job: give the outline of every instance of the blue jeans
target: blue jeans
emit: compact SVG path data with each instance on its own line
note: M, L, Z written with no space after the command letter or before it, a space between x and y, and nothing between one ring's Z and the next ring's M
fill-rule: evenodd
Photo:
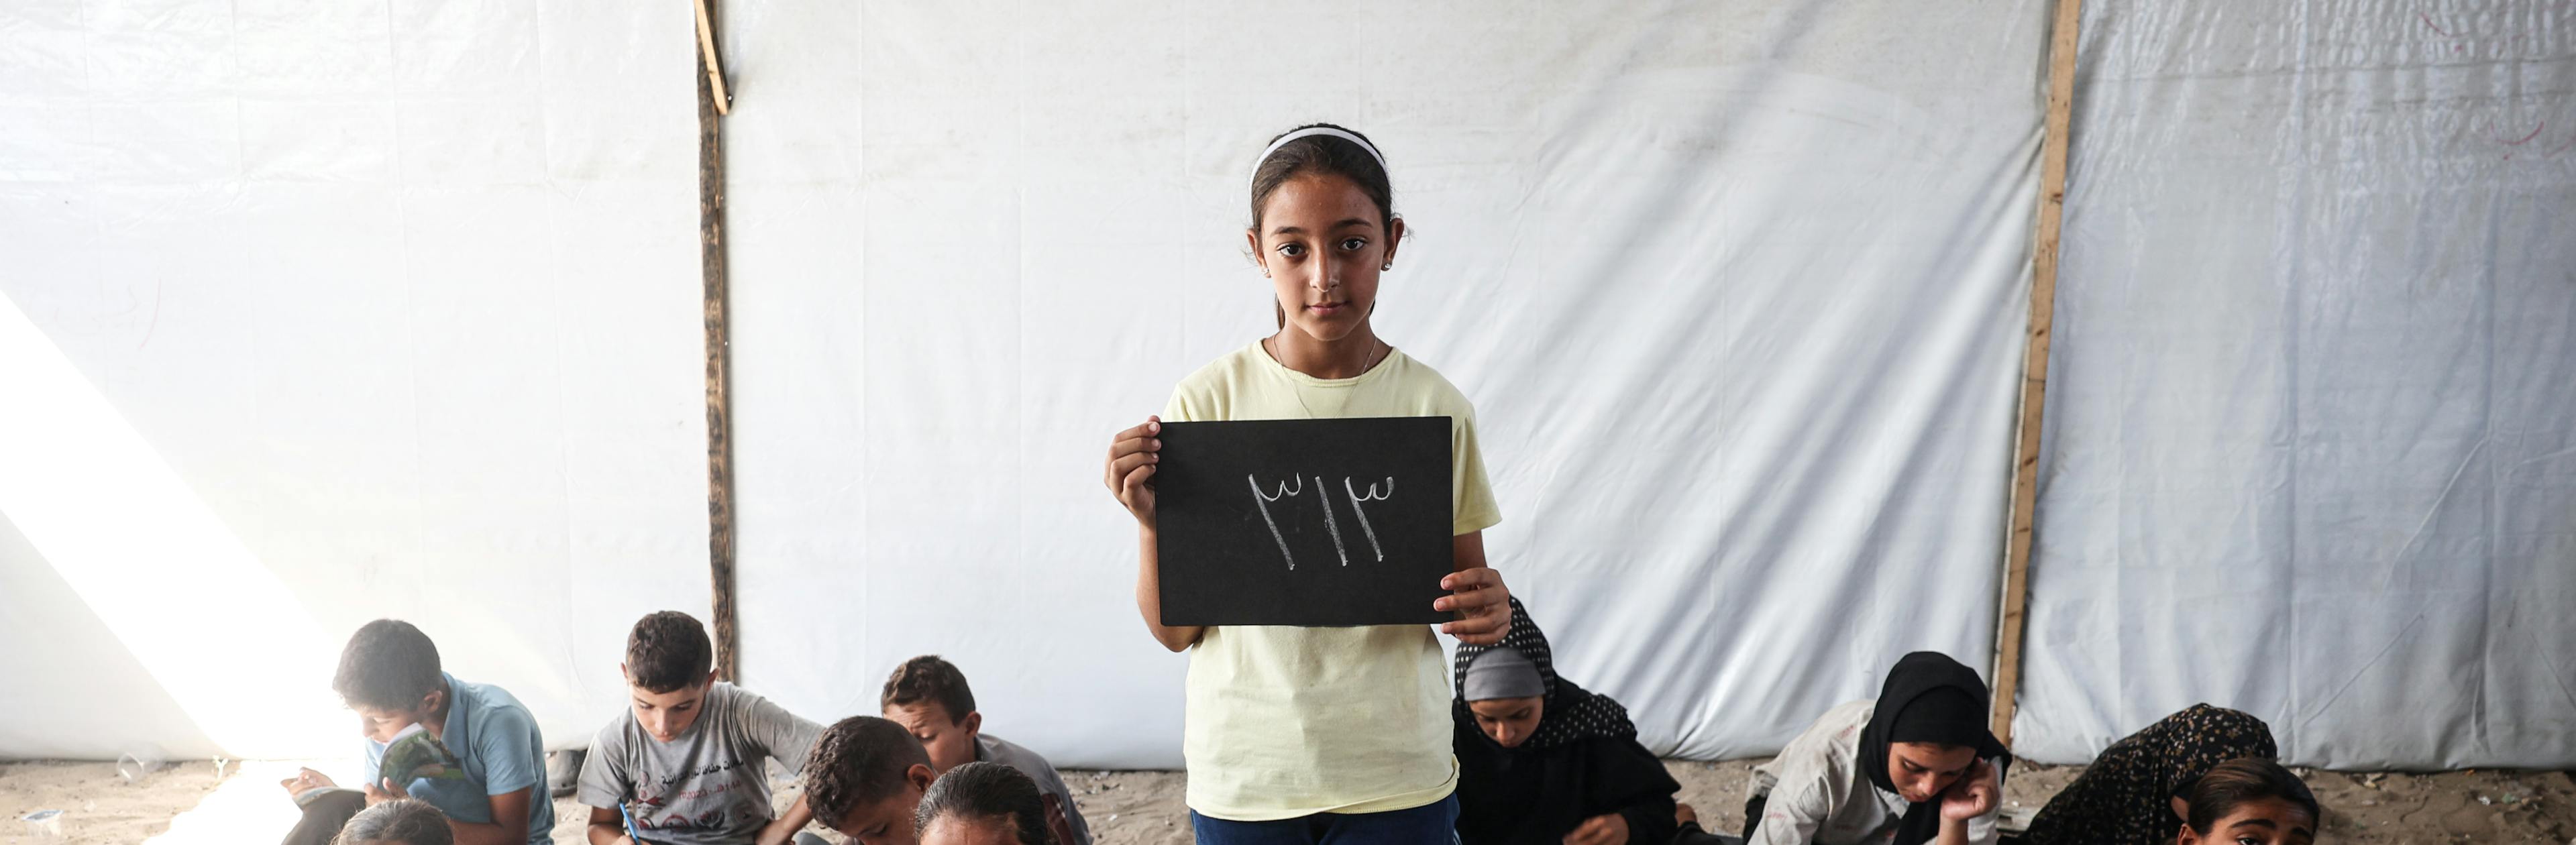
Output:
M1242 822L1217 819L1191 811L1191 818L1198 845L1432 845L1457 842L1455 826L1459 809L1455 794L1428 805L1411 809L1365 814L1318 814L1300 818L1260 822Z

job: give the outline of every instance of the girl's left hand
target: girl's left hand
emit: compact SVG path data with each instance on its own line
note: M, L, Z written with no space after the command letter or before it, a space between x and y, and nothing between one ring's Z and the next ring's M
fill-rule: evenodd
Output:
M1999 792L1999 780L1996 767L1981 759L1974 763L1961 779L1940 795L1940 818L1955 821L1968 821L1988 814L1996 809Z
M1562 839L1564 845L1623 845L1630 840L1630 832L1624 816L1615 813L1590 818Z
M1441 631L1456 637L1461 644L1490 645L1500 642L1508 632L1511 621L1508 589L1499 573L1488 567L1476 567L1448 574L1440 585L1454 594L1435 601L1435 610L1461 613L1460 619L1442 624Z

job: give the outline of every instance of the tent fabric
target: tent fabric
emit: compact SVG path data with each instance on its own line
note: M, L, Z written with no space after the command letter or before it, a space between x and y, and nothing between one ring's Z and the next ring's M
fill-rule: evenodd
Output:
M1183 658L1154 646L1133 614L1134 530L1097 480L1110 434L1157 409L1181 375L1271 329L1267 294L1242 245L1249 160L1271 134L1313 119L1353 125L1385 149L1411 235L1385 284L1379 329L1470 396L1505 517L1486 544L1516 593L1546 607L1560 664L1626 705L1654 751L1699 759L1766 754L1918 648L1982 666L1991 652L2037 180L2047 3L1347 4L1281 9L1168 4L826 3L721 3L734 111L725 119L742 682L813 719L872 712L883 675L908 655L944 653L971 677L988 724L1067 766L1177 766ZM419 622L458 675L515 692L556 747L576 744L622 704L615 662L634 617L708 607L692 15L668 3L37 1L0 4L0 441L0 757L347 755L353 730L323 687L342 637L380 615ZM2067 761L2196 700L2243 708L2271 722L2294 763L2409 766L2571 763L2576 376L2570 25L2564 9L2196 2L2087 5L2017 751Z
M2289 762L2342 768L2567 767L2576 754L2576 370L2576 18L2564 4L2186 3L2086 3L2031 578L2028 645L2015 751L2038 761L2081 761L2119 737L2200 700L2244 710L2268 722Z
M1182 375L1273 330L1268 288L1246 255L1248 171L1271 135L1319 119L1358 128L1384 150L1409 236L1384 282L1375 321L1385 338L1441 371L1471 398L1505 522L1486 533L1487 550L1514 590L1549 610L1561 665L1632 708L1644 742L1661 753L1710 758L1769 752L1834 703L1869 695L1898 655L1930 647L1982 665L1990 654L2037 168L2045 3L1492 4L1277 7L1014 4L728 4L722 32L738 101L726 122L734 304L734 399L746 683L804 713L872 712L882 675L904 657L936 651L962 666L992 727L1073 766L1176 767L1186 660L1155 645L1134 612L1136 530L1100 482L1111 434L1156 412Z
M1833 702L1866 694L1893 656L1923 647L1974 657L1988 647L2018 334L2034 184L2042 4L1402 7L1307 9L724 3L735 111L726 119L743 682L816 719L871 711L882 674L909 654L942 652L966 668L992 725L1067 765L1177 765L1183 658L1152 646L1133 615L1133 530L1096 481L1109 434L1153 411L1187 370L1268 330L1268 299L1240 244L1248 160L1271 133L1316 118L1357 126L1388 152L1412 237L1385 288L1380 328L1473 397L1507 519L1487 542L1515 589L1554 608L1563 662L1631 706L1658 751L1709 757L1767 751ZM12 4L4 157L8 302L25 317L18 346L56 357L106 420L132 427L122 452L229 555L229 570L78 543L81 513L152 525L106 490L66 499L11 471L9 569L11 630L82 633L53 650L10 650L6 755L108 756L141 741L254 756L341 752L348 731L325 705L301 735L207 702L231 687L313 689L344 632L375 615L414 619L438 639L457 674L517 692L557 746L574 742L618 706L615 658L626 622L653 608L705 608L689 31L683 10L615 4L380 6L88 15L64 4ZM235 571L265 587L227 607L201 607L150 586L167 571ZM206 619L255 620L297 660L208 634ZM130 696L153 720L119 721L84 702ZM233 678L199 668L228 653L263 656Z
M616 667L626 626L646 609L707 607L705 479L690 15L628 3L184 2L124 4L35 0L0 5L0 518L0 756L111 759L125 752L244 758L354 755L358 727L327 687L341 643L363 621L388 616L413 620L434 638L454 675L514 692L558 746L587 736L625 701Z

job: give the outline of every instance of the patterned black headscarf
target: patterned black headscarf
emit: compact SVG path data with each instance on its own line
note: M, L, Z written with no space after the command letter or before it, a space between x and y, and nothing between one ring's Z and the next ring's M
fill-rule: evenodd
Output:
M1468 667L1475 657L1497 647L1517 651L1537 669L1547 689L1539 726L1521 748L1546 748L1595 737L1630 739L1637 733L1624 707L1608 697L1587 691L1557 676L1552 667L1551 652L1544 633L1533 623L1519 597L1509 599L1512 615L1511 628L1502 642L1493 646L1459 645L1453 662L1454 710L1463 723L1472 723L1463 686Z

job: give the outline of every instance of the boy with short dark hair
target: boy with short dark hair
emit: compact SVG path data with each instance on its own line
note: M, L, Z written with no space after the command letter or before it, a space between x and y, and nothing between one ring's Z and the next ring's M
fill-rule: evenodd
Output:
M881 691L881 711L885 717L903 725L925 747L937 775L971 762L996 762L1015 768L1036 782L1044 796L1056 837L1068 845L1091 845L1091 836L1071 793L1053 766L1033 751L981 731L981 715L960 669L936 655L923 655L902 663L889 677Z
M582 767L576 795L591 808L586 835L592 845L634 845L636 840L671 845L771 845L786 842L811 817L803 798L774 820L764 761L774 758L791 771L801 768L821 728L756 695L714 678L711 645L699 620L675 610L647 614L632 627L621 672L628 684L629 707L597 734Z
M914 814L936 777L924 746L899 724L876 717L854 716L834 724L820 735L803 769L807 801L815 820L866 845L917 845Z
M304 821L286 840L292 844L327 842L363 806L407 797L426 801L444 814L457 842L475 845L549 845L554 821L553 806L544 794L544 744L531 713L506 691L494 686L461 682L443 671L435 644L415 626L397 620L381 619L363 625L347 643L331 685L361 718L361 731L368 740L362 801L311 768L281 782L303 805ZM397 773L384 770L387 748L415 725L445 751L463 777L424 775L427 766Z

